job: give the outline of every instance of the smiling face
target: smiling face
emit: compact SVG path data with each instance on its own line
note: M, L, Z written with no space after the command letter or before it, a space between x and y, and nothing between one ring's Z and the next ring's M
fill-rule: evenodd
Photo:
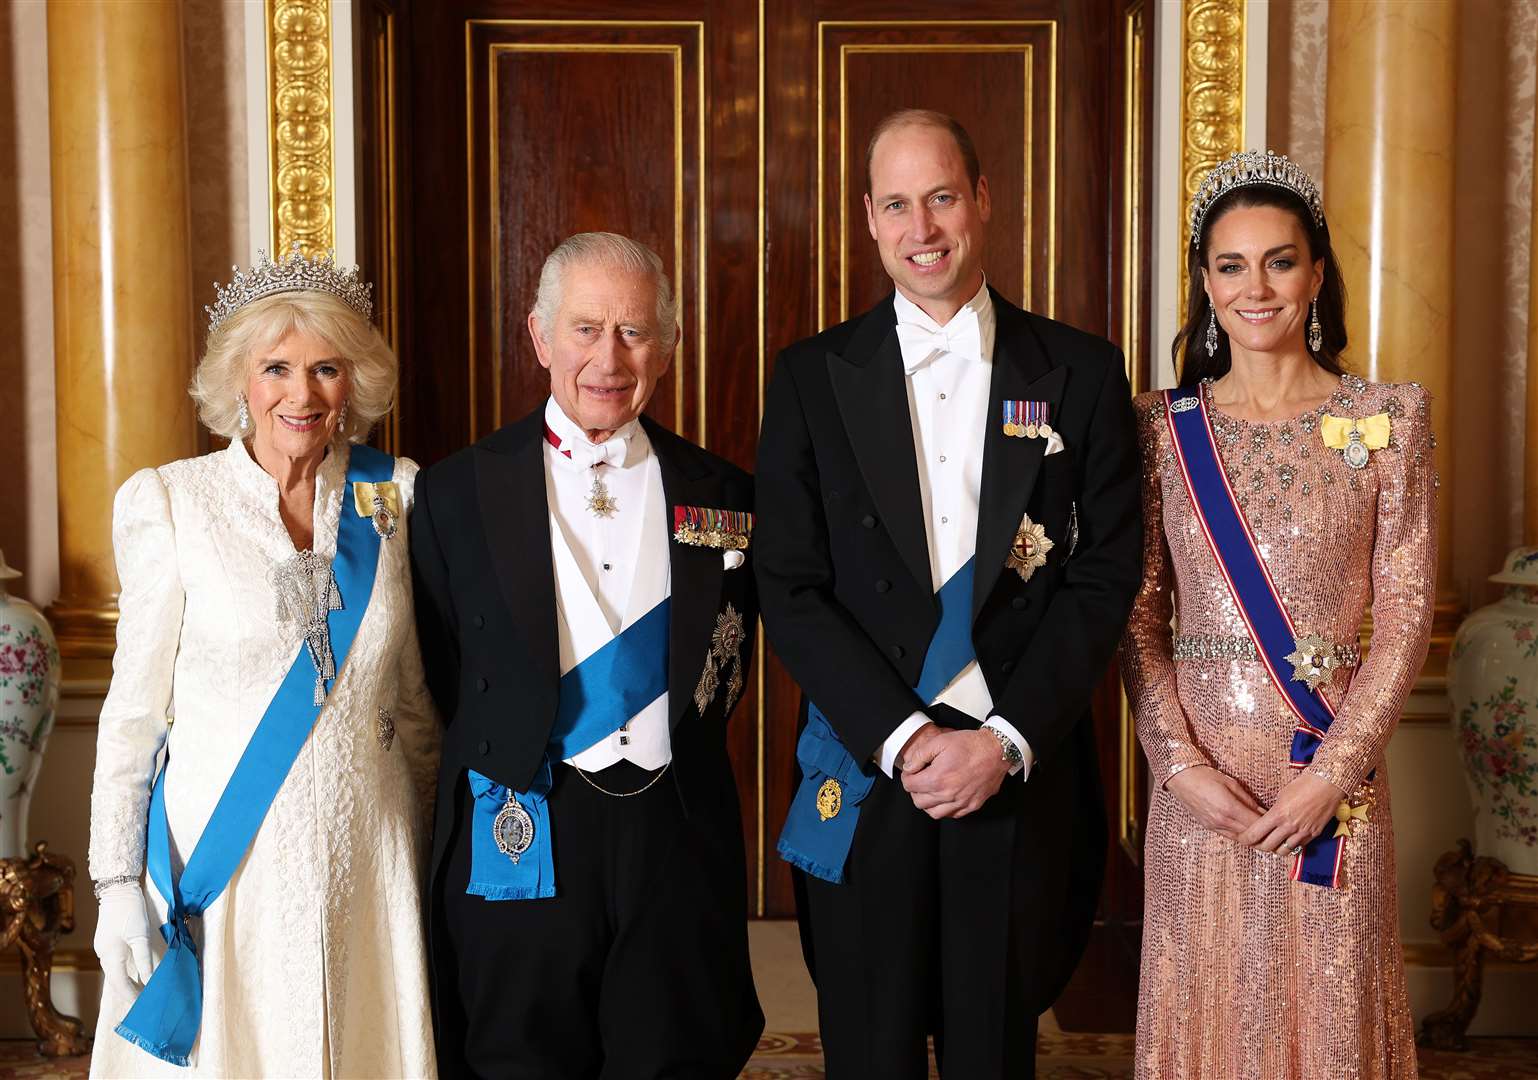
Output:
M245 392L253 428L253 449L259 461L274 455L294 459L319 458L336 433L341 411L347 398L349 383L346 366L334 347L316 336L293 329L274 345L253 353Z
M1311 261L1306 230L1294 213L1276 206L1240 206L1226 212L1210 227L1203 275L1206 291L1236 357L1243 354L1307 353L1305 338L1310 305L1323 282L1323 260Z
M900 291L942 325L975 295L981 284L985 227L992 211L986 178L980 176L974 190L960 149L948 131L932 125L916 123L894 127L879 138L870 159L871 192L864 197L869 226L884 267Z
M576 262L563 270L559 304L547 328L533 312L527 321L539 361L551 374L551 392L559 407L595 442L600 442L641 413L670 362L676 342L676 329L657 326L657 282L651 273L623 269L600 262Z

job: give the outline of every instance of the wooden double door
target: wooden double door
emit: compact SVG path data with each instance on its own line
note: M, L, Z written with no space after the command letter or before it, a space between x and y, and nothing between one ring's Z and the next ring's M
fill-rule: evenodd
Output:
M658 420L751 470L767 377L777 349L867 308L890 289L864 222L864 148L875 121L897 107L930 107L956 115L973 135L994 199L985 269L991 284L1026 307L1119 340L1140 324L1147 291L1128 270L1146 254L1142 101L1147 86L1145 0L966 0L948 5L868 0L644 0L581 4L563 0L372 0L358 6L365 206L364 259L386 284L387 322L402 354L402 393L391 441L426 465L530 410L549 392L524 328L544 256L571 232L615 230L659 252L681 301L682 338L671 370L648 409ZM773 848L796 778L793 754L798 690L769 651L760 654L730 737L744 808L751 910L767 916L793 913L790 877ZM1104 925L1131 930L1107 938L1101 982L1124 977L1142 901L1132 845L1113 845ZM1097 708L1112 814L1129 814L1117 785L1126 752L1119 693L1109 680ZM1125 340L1136 377L1147 361L1138 342Z

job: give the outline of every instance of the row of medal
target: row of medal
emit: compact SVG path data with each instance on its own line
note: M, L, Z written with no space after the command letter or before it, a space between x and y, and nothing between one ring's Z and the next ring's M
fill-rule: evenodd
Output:
M1006 436L1020 438L1048 438L1054 433L1050 423L1051 403L1044 401L1004 400L1002 404L1003 412L1003 431Z

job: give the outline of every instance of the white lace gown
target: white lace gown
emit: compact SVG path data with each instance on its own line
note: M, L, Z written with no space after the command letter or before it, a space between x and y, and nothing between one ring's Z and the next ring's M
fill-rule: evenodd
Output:
M113 1032L132 1002L105 988L90 1074L111 1077L425 1077L435 1074L421 901L438 741L438 724L426 691L414 626L405 515L395 536L384 541L366 614L319 718L226 890L195 925L203 963L202 1027L187 1070L161 1062ZM171 754L166 793L175 871L189 856L252 733L302 644L302 627L278 622L273 569L296 554L278 513L278 487L238 441L225 451L141 471L122 486L114 506L114 545L122 589L114 677L101 713L93 791L89 867L94 881L141 873L143 869L149 789L162 748ZM333 559L340 514L356 514L345 478L349 451L332 451L317 473L314 554ZM146 879L157 962L166 904ZM393 478L408 509L417 465L397 458Z

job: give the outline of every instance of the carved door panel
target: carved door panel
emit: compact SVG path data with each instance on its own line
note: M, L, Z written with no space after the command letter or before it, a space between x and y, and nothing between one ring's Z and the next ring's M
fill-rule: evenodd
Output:
M1141 312L1146 290L1121 278L1127 251L1146 253L1145 230L1123 228L1147 183L1141 167L1122 151L1129 102L1122 71L1128 39L1122 0L970 0L950 5L939 19L933 4L839 0L633 0L624 4L509 0L369 1L359 47L375 89L362 88L365 111L382 125L364 135L365 210L400 227L365 229L365 257L395 260L403 375L398 448L427 464L534 408L549 389L524 329L541 262L558 240L578 230L603 229L629 234L659 252L679 294L683 335L673 368L648 408L660 422L751 469L764 389L776 349L868 307L890 289L863 219L864 145L875 122L892 109L916 105L952 112L972 131L995 204L986 267L990 281L1017 302L1089 330L1123 338L1122 308ZM792 790L797 689L767 650L733 723L729 741L742 794L751 910L767 916L793 913L789 875L773 848ZM1122 742L1117 689L1109 681L1097 711L1114 816ZM1141 907L1140 882L1126 853L1112 855L1113 922Z

